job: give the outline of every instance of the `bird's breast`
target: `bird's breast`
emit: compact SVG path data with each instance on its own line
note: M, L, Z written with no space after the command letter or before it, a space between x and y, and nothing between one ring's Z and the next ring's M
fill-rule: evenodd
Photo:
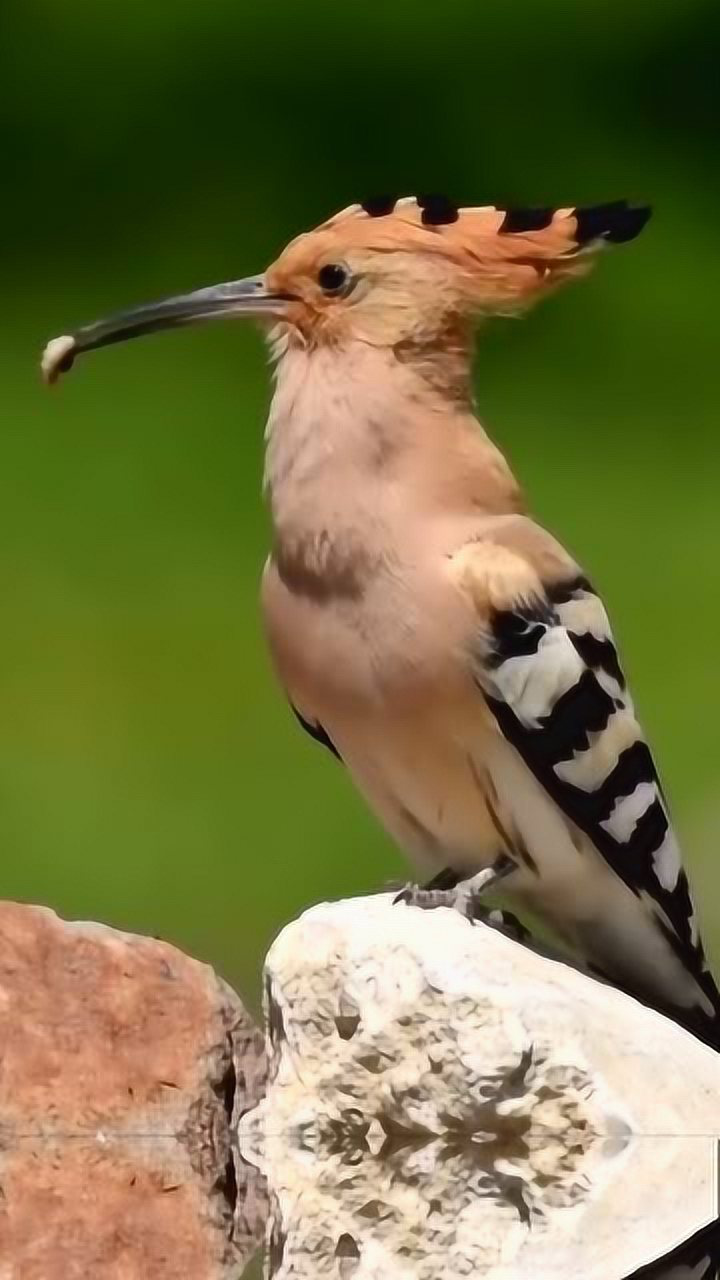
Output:
M444 698L471 693L470 670L456 660L467 641L461 615L443 608L437 573L431 564L405 562L388 548L372 563L345 560L336 542L324 552L324 572L318 574L313 552L312 571L307 574L307 561L301 554L290 567L276 551L267 562L262 582L262 609L269 646L278 675L294 703L316 718L345 714L361 718L391 704L397 715L412 715L417 707L432 702L441 689Z

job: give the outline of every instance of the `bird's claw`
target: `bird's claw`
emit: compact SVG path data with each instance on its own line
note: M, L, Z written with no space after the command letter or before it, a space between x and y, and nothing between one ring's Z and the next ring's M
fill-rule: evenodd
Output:
M486 919L489 913L483 902L484 896L515 869L515 863L502 853L492 865L477 872L469 878L459 880L447 887L439 887L436 880L445 878L445 872L426 888L410 883L393 899L396 904L401 902L427 910L445 907L456 911L471 922Z
M450 890L425 888L409 882L395 897L394 904L404 903L425 910L434 910L443 906L456 911L472 922L483 912L479 908L479 895L467 890L462 884Z
M532 934L515 915L503 909L487 907L482 901L482 894L477 891L469 890L461 885L451 890L441 890L425 889L410 882L394 898L393 905L403 903L425 910L431 910L443 906L459 912L473 925L480 921L520 944L532 943Z

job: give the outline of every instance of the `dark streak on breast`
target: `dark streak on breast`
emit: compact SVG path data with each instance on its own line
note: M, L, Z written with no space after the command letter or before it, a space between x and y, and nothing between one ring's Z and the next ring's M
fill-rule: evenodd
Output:
M332 540L326 531L293 538L277 538L272 554L272 559L282 583L292 593L322 604L337 600L359 601L363 598L366 586L374 566L366 550L354 540L342 539Z

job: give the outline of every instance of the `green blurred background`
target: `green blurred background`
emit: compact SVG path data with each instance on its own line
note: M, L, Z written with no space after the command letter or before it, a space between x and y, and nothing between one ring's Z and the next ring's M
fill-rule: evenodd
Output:
M0 836L3 896L49 903L61 912L162 935L209 959L253 999L262 952L279 925L315 898L361 892L405 875L402 860L365 812L340 767L300 733L274 683L262 643L255 595L269 533L259 488L269 372L259 336L231 323L161 336L89 356L53 395L40 388L35 363L46 338L129 303L260 270L293 235L357 198L381 191L442 190L463 202L576 203L627 196L654 203L657 216L640 242L606 257L590 281L566 291L522 322L495 321L480 345L476 385L482 417L513 460L540 517L565 539L605 591L640 706L669 788L715 956L720 958L718 625L718 400L718 44L720 13L716 0L446 0L435 6L415 0L194 0L3 0L0 36L0 141L2 145L0 527Z

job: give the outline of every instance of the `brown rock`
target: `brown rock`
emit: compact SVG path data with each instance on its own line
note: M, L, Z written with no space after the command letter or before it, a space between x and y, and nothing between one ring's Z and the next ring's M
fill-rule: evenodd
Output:
M45 908L0 902L0 1256L11 1280L73 1280L86 1275L94 1280L224 1276L253 1250L264 1220L263 1193L253 1173L234 1153L231 1124L263 1094L265 1071L263 1040L237 997L213 971L164 942L125 934L97 924L67 923Z

